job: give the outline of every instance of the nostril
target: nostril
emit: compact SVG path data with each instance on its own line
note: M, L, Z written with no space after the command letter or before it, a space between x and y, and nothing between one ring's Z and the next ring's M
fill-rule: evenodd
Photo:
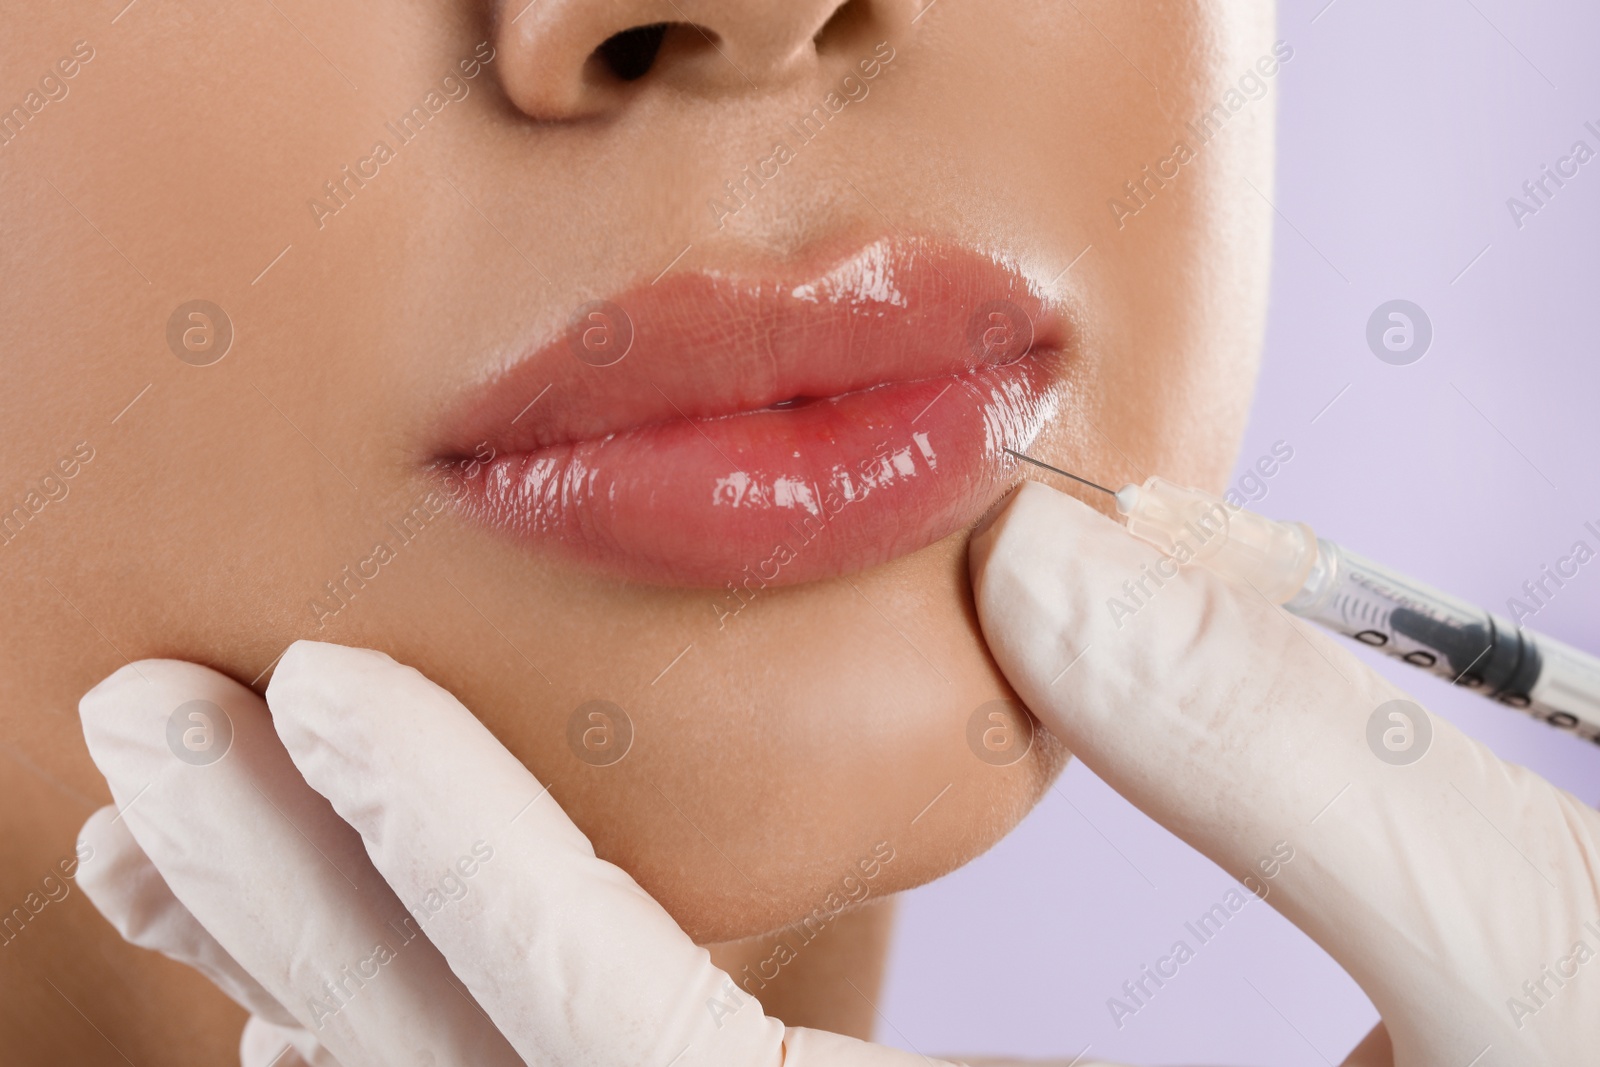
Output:
M716 16L709 25L669 17L683 12L674 0L556 0L540 4L534 1L541 14L516 26L518 16L496 26L496 42L505 58L497 64L503 89L513 105L535 122L583 121L613 115L638 100L720 96L789 85L822 58L843 69L842 56L854 56L862 39L881 40L880 5L896 12L917 0L786 0L781 4L758 4L745 0L700 0L682 5Z
M596 47L595 55L616 78L630 83L644 76L654 64L669 27L668 22L636 27L615 34Z
M833 13L814 36L813 43L819 53L847 49L858 43L856 39L869 29L873 18L872 6L865 0L845 0Z

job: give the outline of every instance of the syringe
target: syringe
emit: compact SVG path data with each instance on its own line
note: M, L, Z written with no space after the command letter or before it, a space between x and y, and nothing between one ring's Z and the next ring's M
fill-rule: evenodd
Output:
M1156 477L1114 491L1009 449L1012 455L1113 496L1130 532L1182 563L1196 561L1295 614L1600 745L1600 659L1385 568L1316 535L1307 524L1274 521L1206 493Z

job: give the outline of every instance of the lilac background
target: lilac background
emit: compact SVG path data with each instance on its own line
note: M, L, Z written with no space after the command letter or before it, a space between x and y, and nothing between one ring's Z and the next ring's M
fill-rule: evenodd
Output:
M1325 536L1503 614L1506 600L1600 519L1596 348L1600 159L1591 162L1518 231L1505 201L1580 138L1600 149L1584 120L1600 125L1600 11L1577 0L1334 0L1281 4L1279 34L1297 50L1278 78L1280 142L1273 293L1262 381L1240 459L1241 469L1282 438L1296 449L1257 508L1274 517L1306 520ZM1335 1065L1376 1020L1366 997L1321 950L1264 905L1246 908L1119 1031L1105 1002L1225 892L1231 881L1076 765L1016 832L975 863L903 898L878 1039L929 1053L984 1052L1102 1058L1137 1063ZM1371 654L1367 659L1456 725L1592 803L1600 800L1600 749ZM1402 296L1428 311L1436 333L1425 359L1406 368L1381 364L1365 346L1365 321L1378 304ZM1587 565L1529 625L1579 646L1600 651L1600 559Z

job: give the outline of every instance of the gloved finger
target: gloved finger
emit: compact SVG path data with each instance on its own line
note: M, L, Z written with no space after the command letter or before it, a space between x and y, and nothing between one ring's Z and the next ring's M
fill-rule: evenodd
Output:
M781 1063L782 1027L730 981L624 871L595 857L590 844L533 776L448 692L381 653L303 641L293 644L277 667L267 695L279 733L303 775L361 833L373 862L423 920L429 936L523 1057L532 1063L660 1063L675 1062L761 1065ZM630 1023L618 1026L618 1010L625 1010Z
M340 1067L337 1060L309 1032L298 1026L280 1026L253 1015L247 1022L241 1035L240 1050L240 1067Z
M112 805L94 812L79 831L79 843L91 850L96 862L80 866L77 882L97 909L127 942L161 953L204 974L228 996L251 1013L280 1026L298 1026L293 1016L230 955L175 896L158 870L132 836Z
M95 811L79 832L80 855L93 855L97 862L80 866L77 882L97 909L128 943L155 950L202 973L237 1003L252 1013L241 1036L241 1067L339 1067L337 1061L258 982L235 961L181 903L127 829L113 805Z
M989 648L1023 701L1114 789L1215 861L1316 939L1354 976L1382 1012L1399 1063L1560 1063L1600 1042L1600 963L1585 988L1571 983L1575 968L1600 949L1600 822L1596 813L1523 768L1504 764L1483 747L1414 705L1388 705L1406 696L1330 640L1253 593L1233 587L1200 565L1179 568L1102 515L1040 484L1024 483L999 515L971 540L970 563L979 615ZM1370 720L1402 709L1432 737L1423 757L1403 765L1381 743L1368 744ZM1236 908L1232 901L1210 920L1220 925Z
M280 734L304 777L361 833L373 862L425 923L425 929L485 1009L529 1063L776 1066L784 1062L785 1029L695 946L665 911L622 870L596 857L588 841L535 778L448 692L381 653L303 641L291 646L277 668L267 696ZM924 1062L921 1058L843 1038L792 1031L789 1067L807 1063L883 1065ZM804 1051L813 1043L827 1049L827 1059Z
M367 859L359 838L299 776L273 729L265 704L255 693L213 670L175 661L144 661L121 669L81 699L80 712L90 753L107 780L129 830L176 896L233 959L347 1066L454 1062L515 1065L521 1062L475 1005L452 985L448 967Z

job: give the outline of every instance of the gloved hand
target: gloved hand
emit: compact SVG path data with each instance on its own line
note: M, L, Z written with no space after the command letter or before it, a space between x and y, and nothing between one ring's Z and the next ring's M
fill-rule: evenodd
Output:
M103 860L81 868L80 886L125 937L196 966L253 1014L240 1049L245 1067L550 1064L676 1067L911 1067L930 1063L924 1057L818 1031L784 1027L729 978L624 871L598 858L546 789L450 694L381 653L300 641L281 659L265 700L220 673L178 661L142 661L119 670L82 699L80 710L88 745L118 804L91 817L81 834Z
M1024 482L1001 514L971 539L970 566L985 640L1021 699L1070 750L1115 790L1251 888L1320 944L1353 976L1380 1011L1398 1067L1568 1067L1600 1061L1600 814L1524 768L1511 765L1414 704L1383 706L1407 697L1321 632L1199 566L1183 567L1175 579L1148 579L1161 555L1099 513L1040 484Z

